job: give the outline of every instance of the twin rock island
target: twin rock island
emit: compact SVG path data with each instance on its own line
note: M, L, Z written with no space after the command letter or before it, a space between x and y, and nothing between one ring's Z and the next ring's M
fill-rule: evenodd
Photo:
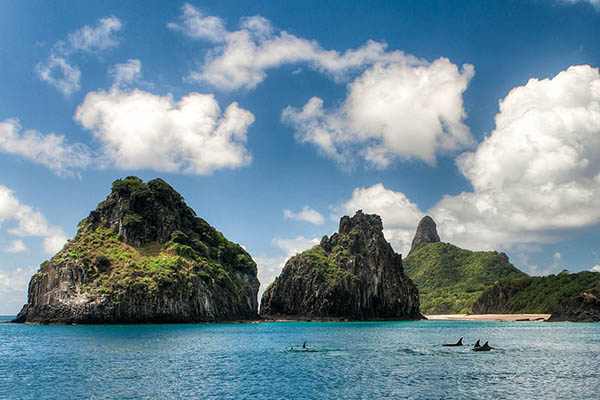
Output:
M53 257L42 264L29 283L28 301L13 322L47 324L143 323L245 321L264 319L343 320L415 320L424 318L422 313L479 312L550 312L556 320L600 320L600 274L590 272L544 277L529 277L510 264L506 254L494 252L472 252L440 241L434 220L425 216L419 224L408 257L404 261L384 238L382 218L357 211L354 217L341 217L338 232L322 238L321 243L289 259L278 277L264 292L259 313L257 298L260 283L257 278L257 267L251 256L239 245L228 240L187 206L182 196L163 180L155 179L145 183L136 176L114 181L110 195L79 224L77 234Z

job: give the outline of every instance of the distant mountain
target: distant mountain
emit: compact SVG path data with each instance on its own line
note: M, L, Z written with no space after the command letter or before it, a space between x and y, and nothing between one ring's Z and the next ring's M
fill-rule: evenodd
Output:
M256 264L242 247L229 241L187 206L182 196L160 178L145 183L135 176L114 182L109 196L79 224L77 234L52 259L43 263L29 283L28 302L16 318L15 322L42 323L112 323L213 321L257 318L257 294L259 285Z
M588 321L600 321L600 273L585 271L574 274L562 273L541 277L524 277L503 279L484 291L480 298L473 304L473 313L539 313L552 314L551 320Z
M463 249L448 243L441 242L437 233L435 223L430 217L426 216L419 224L413 243L413 248L404 262L406 273L415 283L419 290L421 312L425 314L465 313L472 311L472 305L484 291L500 279L508 277L526 277L526 275L511 264L506 254L495 252L475 252Z
M341 218L338 233L334 233L329 239L326 235L318 245L293 257L287 261L281 273L263 295L261 305L261 315L268 318L301 319L336 319L373 320L422 319L419 309L419 295L416 287L404 272L401 255L395 253L390 245L384 238L381 218L377 215L368 215L359 210L352 218L345 216Z

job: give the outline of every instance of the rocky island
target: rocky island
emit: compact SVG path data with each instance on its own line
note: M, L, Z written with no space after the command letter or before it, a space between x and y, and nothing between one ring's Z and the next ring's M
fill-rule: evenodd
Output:
M264 293L261 304L261 315L266 318L299 319L399 320L422 319L419 309L419 296L417 288L404 272L401 255L395 253L391 246L384 238L382 220L378 215L368 215L359 210L352 218L345 216L340 219L339 231L330 237L324 236L319 244L289 259L280 274Z
M79 224L77 234L51 259L43 263L29 283L28 301L14 322L31 323L115 323L190 322L257 319L257 294L259 286L256 263L242 247L229 241L187 206L182 196L160 178L145 183L135 176L114 182L109 196Z

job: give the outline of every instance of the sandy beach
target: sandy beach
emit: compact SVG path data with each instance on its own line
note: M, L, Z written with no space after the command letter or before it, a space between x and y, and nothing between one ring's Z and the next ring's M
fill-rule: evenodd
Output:
M449 314L445 315L426 315L426 318L430 320L464 320L487 321L543 321L548 319L551 314L473 314L469 315L465 314Z

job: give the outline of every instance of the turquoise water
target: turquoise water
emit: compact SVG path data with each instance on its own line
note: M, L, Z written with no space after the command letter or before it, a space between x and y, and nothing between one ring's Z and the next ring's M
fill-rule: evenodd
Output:
M20 399L121 398L233 398L237 399L282 398L306 399L319 398L414 398L418 399L513 398L600 398L600 324L505 322L422 321L418 322L336 323L300 323L78 326L31 326L0 323L0 398ZM498 348L490 353L474 353L469 348L443 348L440 343L456 341L462 335L465 343L472 343L479 338ZM311 351L289 351L290 346L300 347L306 339Z

